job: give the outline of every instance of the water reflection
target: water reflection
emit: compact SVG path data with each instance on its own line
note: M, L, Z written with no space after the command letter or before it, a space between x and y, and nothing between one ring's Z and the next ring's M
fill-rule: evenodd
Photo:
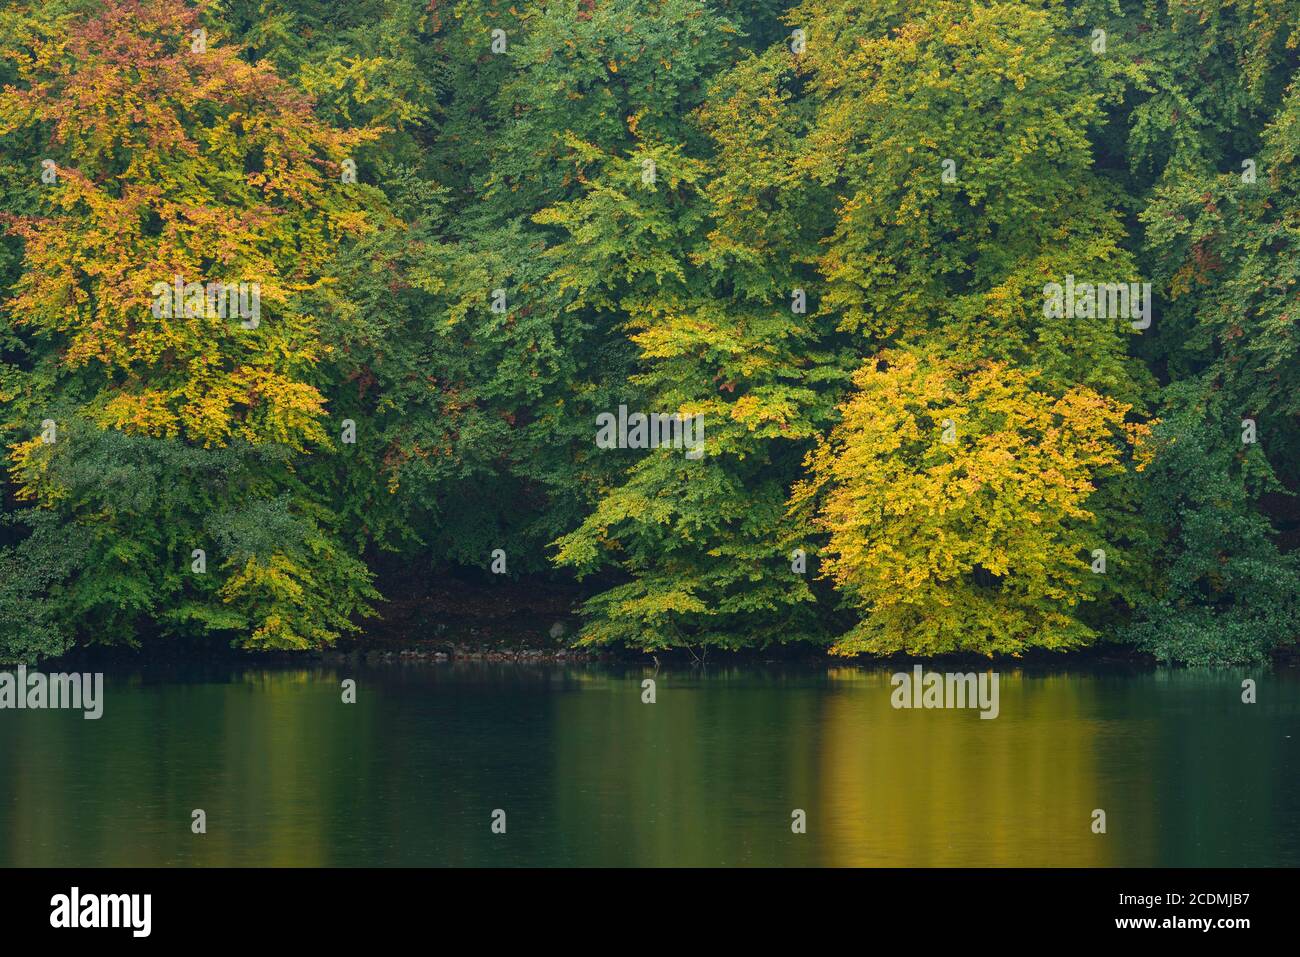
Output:
M949 866L1295 865L1300 862L1300 682L1294 672L1258 674L1259 704L1243 706L1235 672L1002 672L1000 717L981 721L976 710L894 710L888 670L737 668L659 672L657 704L641 704L642 668L463 664L344 669L220 669L107 676L104 718L87 723L78 712L0 711L0 864L26 866L165 865L868 865ZM796 807L808 812L808 834L792 835L789 816ZM1096 836L1089 827L1094 807L1106 810L1108 834ZM342 678L358 679L357 704L341 703ZM507 811L507 835L490 833L494 808ZM189 831L194 808L207 811L207 834Z

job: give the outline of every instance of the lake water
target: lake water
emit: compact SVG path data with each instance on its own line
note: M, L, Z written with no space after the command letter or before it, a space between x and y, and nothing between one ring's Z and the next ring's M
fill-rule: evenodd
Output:
M1294 671L1088 670L1001 672L999 717L983 721L976 710L894 710L888 669L755 666L651 671L626 666L465 663L342 667L163 670L106 675L104 717L88 722L77 712L0 710L0 866L175 865L482 865L1251 866L1300 864L1300 676ZM1243 677L1258 681L1258 704L1241 703ZM341 702L342 679L357 680L357 703ZM654 675L658 701L643 704L641 681ZM191 833L192 810L206 811L207 834ZM807 833L791 833L793 810L806 812ZM1092 831L1094 808L1106 812L1106 834ZM505 811L506 834L491 832L496 809Z

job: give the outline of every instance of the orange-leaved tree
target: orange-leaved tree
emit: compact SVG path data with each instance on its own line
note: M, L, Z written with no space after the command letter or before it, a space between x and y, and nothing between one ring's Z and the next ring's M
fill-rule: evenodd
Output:
M339 247L368 230L377 193L343 182L352 152L378 133L333 129L315 117L311 100L207 30L197 11L179 0L108 0L85 13L19 7L6 13L1 54L19 80L0 91L0 142L11 138L44 155L36 214L6 216L6 227L22 244L22 271L4 308L4 323L31 346L7 428L31 438L12 444L11 469L21 494L81 525L91 556L64 598L84 626L129 635L138 616L231 631L252 645L301 647L332 639L371 593L366 569L334 539L326 504L295 487L293 457L329 446L324 395L313 371L325 357L318 319L302 302L329 279ZM125 484L184 487L183 495L114 496L105 483L82 480L120 468ZM190 555L213 552L214 569Z

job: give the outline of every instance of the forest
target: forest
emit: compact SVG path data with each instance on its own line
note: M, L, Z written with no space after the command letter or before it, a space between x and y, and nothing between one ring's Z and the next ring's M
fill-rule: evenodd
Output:
M1113 645L1174 663L1240 666L1295 649L1300 630L1300 0L147 0L0 0L0 662L31 662L82 647L183 639L253 650L320 649L375 626L408 574L473 576L580 593L578 646L649 651L805 646L839 655L1008 655Z

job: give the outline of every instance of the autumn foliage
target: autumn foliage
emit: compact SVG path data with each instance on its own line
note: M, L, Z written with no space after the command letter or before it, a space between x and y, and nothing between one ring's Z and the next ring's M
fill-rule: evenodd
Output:
M1300 632L1296 296L1300 235L1300 7L1295 0L1028 0L756 0L569 0L548 4L406 0L51 0L0 9L0 400L7 483L0 543L0 659L56 654L76 643L203 635L247 647L307 649L357 631L410 576L461 574L491 583L490 554L505 551L509 576L585 589L579 642L654 650L804 643L842 653L1007 653L1124 641L1164 658L1207 663L1261 660ZM621 407L703 420L705 453L596 446L595 420ZM1083 288L1150 283L1154 318L1044 309L1045 289L1068 278ZM194 283L256 289L257 318L203 308L157 309L158 291Z
M1078 646L1094 636L1073 614L1079 604L1097 597L1103 577L1091 573L1093 547L1103 542L1097 516L1086 507L1098 484L1121 472L1143 428L1125 426L1125 407L1084 387L1073 387L1058 397L1038 389L1031 375L998 362L967 363L887 350L855 376L855 388L830 436L808 458L813 478L795 490L794 503L816 496L820 503L815 524L828 535L823 569L863 612L862 622L835 645L834 652L935 654L950 652L1014 653L1030 644L1059 649Z

